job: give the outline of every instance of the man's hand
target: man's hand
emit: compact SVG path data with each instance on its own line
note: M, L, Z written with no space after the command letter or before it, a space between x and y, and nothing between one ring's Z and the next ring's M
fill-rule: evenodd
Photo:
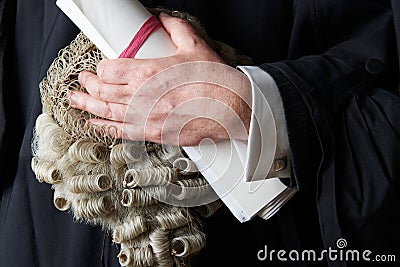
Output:
M112 126L119 138L185 146L197 145L205 138L210 138L216 141L227 139L247 139L251 113L251 85L247 77L237 70L226 65L219 55L208 46L205 41L198 36L192 26L185 21L161 13L160 20L177 48L176 54L169 57L154 59L124 59L104 60L99 63L96 75L87 71L80 72L79 81L89 94L73 91L70 95L70 102L72 107L90 112L104 119L92 119L88 123Z

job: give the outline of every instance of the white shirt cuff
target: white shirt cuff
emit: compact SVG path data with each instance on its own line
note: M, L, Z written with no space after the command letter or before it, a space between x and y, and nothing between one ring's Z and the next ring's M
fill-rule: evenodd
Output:
M279 90L273 78L266 72L255 66L239 66L239 69L245 73L251 81L252 87L252 116L250 124L249 135L248 141L234 140L235 147L238 151L245 166L244 180L248 181L262 180L266 178L279 177L279 178L290 177L290 151L283 105Z
M272 78L267 73L256 67L239 67L250 78L252 86L252 117L250 125L249 141L231 140L208 144L204 142L194 147L184 147L187 154L192 160L220 198L239 221L244 222L257 215L265 219L270 219L295 193L297 188L288 188L279 178L264 179L271 177L290 177L289 161L285 170L274 172L274 163L278 157L284 156L288 158L290 153L282 104L277 86Z

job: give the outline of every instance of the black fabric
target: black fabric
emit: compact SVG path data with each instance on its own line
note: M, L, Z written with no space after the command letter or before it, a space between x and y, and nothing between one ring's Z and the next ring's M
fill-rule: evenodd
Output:
M6 42L7 31L4 29L4 21L5 21L4 17L6 16L4 14L5 4L3 0L1 3L0 1L0 52L1 50L0 58L0 62L3 62L4 54L4 49ZM5 130L5 114L3 102L3 91L1 86L0 89L0 144L2 143L3 137ZM4 83L3 82L3 73L1 73L0 76L0 84Z
M358 249L365 248L381 254L397 254L400 220L396 212L400 194L399 190L400 162L399 148L400 122L397 118L400 113L400 102L397 89L399 78L395 29L399 29L400 6L397 0L278 0L254 0L250 1L228 0L142 0L146 6L163 6L185 11L198 16L212 37L228 43L249 56L275 79L280 89L286 116L293 163L292 180L300 190L271 220L265 221L258 218L240 225L225 207L211 218L204 220L204 229L208 236L206 248L192 260L194 266L241 266L242 259L246 262L245 266L327 266L327 262L262 262L257 260L257 252L267 246L271 249L314 249L319 251L330 246L335 248L337 238L346 238L351 248ZM102 251L104 266L118 266L116 257L118 249L100 229L74 222L71 214L58 212L52 205L52 192L49 186L36 181L30 167L32 130L36 117L41 111L38 85L58 51L75 37L77 29L57 8L54 1L25 0L11 1L1 0L0 5L1 30L0 43L0 94L1 187L0 218L0 267L29 266L51 267L84 266L102 266ZM342 263L329 263L333 266L346 266ZM348 261L347 266L357 265Z
M104 236L100 229L75 222L71 214L58 212L52 204L52 191L49 185L37 183L30 167L32 131L36 118L41 112L40 98L38 84L45 74L50 64L57 55L59 49L68 44L78 31L56 7L54 1L11 1L7 2L6 9L9 21L3 26L8 28L6 55L3 63L5 80L3 84L3 99L6 113L5 136L2 146L2 168L0 177L3 187L0 214L0 266L4 267L21 266L69 266L94 266L99 267ZM107 237L107 245L105 252L105 261L112 257L114 263L117 251ZM15 24L11 21L15 18Z
M306 189L314 187L322 236L325 247L333 246L340 237L347 237L355 248L373 248L380 251L395 253L397 246L396 241L400 233L394 226L400 222L400 216L393 212L400 199L399 176L399 152L398 126L393 116L399 112L400 100L398 92L398 63L396 59L396 38L390 1L351 1L360 8L348 8L348 1L337 1L323 5L317 1L311 2L304 1L300 8L295 11L302 20L309 20L309 24L302 24L300 34L293 40L292 47L293 59L262 65L261 67L270 72L278 83L285 106L290 143L293 155L294 174L300 189ZM306 42L316 45L316 50L324 51L319 55L301 55L303 48L295 44ZM318 155L316 150L320 150L320 161L306 156ZM351 24L345 18L359 18ZM321 164L310 169L310 162ZM332 267L344 264L331 263ZM314 9L315 13L310 14L309 9ZM327 31L321 32L321 27ZM310 140L306 143L300 140Z
M397 40L397 46L398 62L400 62L400 1L394 0L391 1L392 6L394 23Z

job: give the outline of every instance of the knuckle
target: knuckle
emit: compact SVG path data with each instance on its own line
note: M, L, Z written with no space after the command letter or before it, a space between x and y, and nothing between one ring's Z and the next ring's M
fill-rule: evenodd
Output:
M191 36L191 38L188 38L188 40L190 44L193 48L200 47L205 44L204 40L197 35L193 33Z
M153 74L154 72L149 68L142 68L135 73L136 78L135 81L138 82L144 82L148 80Z
M175 23L179 24L180 25L184 26L188 25L187 21L181 18L173 18L175 19Z
M125 65L123 62L117 62L109 60L102 60L98 65L97 69L97 73L98 77L102 80L115 79L120 79L125 77L126 76Z
M113 115L113 119L115 119L117 121L123 122L125 119L124 120L125 116L125 111L121 108L117 108L119 109L116 109Z
M161 127L153 127L149 129L148 130L148 136L151 141L155 142L159 142L161 139L162 135L162 131Z
M126 70L125 72L122 68L114 67L112 68L107 72L111 79L112 78L121 79L125 77L126 75Z
M137 73L138 75L140 80L145 81L152 77L153 76L157 73L157 70L150 66L147 66L143 68Z
M188 18L188 16L181 14L176 14L171 17L172 22L175 23L183 25L190 25L189 21L187 21L191 18Z
M113 113L109 103L107 101L103 106L102 113L104 118L112 119L111 118L113 117Z
M188 33L185 38L185 48L189 51L196 54L197 57L201 57L204 52L203 49L203 47L205 43L205 41L195 33L192 31L188 31Z
M104 96L105 89L105 85L103 83L97 82L96 87L96 89L94 93L95 94L94 96L99 99L102 99Z

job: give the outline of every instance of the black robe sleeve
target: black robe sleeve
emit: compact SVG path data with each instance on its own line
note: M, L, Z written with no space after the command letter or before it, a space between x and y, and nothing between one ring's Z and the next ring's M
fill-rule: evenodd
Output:
M288 60L265 64L259 66L273 76L278 85L283 101L293 162L293 177L300 190L315 195L322 236L325 247L334 246L339 238L346 238L353 247L379 250L384 253L394 252L400 237L399 225L400 219L395 211L400 201L400 121L398 117L400 111L398 59L394 18L398 29L399 3L395 1L381 0L370 1L358 0L317 0L313 1L294 1L294 22Z

